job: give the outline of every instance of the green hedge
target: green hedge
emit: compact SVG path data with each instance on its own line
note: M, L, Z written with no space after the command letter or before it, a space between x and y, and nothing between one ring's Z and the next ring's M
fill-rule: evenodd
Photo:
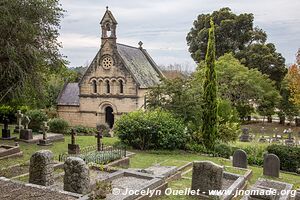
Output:
M166 149L170 150L175 149L184 149L188 138L186 133L185 128L182 122L174 117L171 113L161 110L145 111L136 111L123 115L116 122L114 130L116 135L120 138L121 142L134 148L143 150L148 149Z
M281 145L275 145L275 144L267 147L267 149L268 153L272 153L278 156L280 160L280 166L281 170L293 172L297 172L299 171L298 168L300 168L300 148L296 147L285 146Z
M39 131L43 122L48 120L48 115L47 117L46 113L41 110L31 110L27 112L26 115L28 115L31 121L29 125L29 128L33 130L35 132Z
M50 132L57 133L67 134L69 131L69 125L67 121L63 119L59 118L54 118L50 120L48 124L50 128Z

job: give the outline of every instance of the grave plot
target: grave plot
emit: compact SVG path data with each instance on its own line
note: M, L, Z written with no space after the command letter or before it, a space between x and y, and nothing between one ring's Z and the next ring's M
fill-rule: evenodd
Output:
M147 189L152 190L153 190L160 187L164 185L164 180L145 173L136 172L125 170L121 170L123 171L118 171L111 174L110 174L108 178L103 181L107 182L111 182L112 184L112 190L114 191L118 191L119 194L108 194L106 198L108 200L128 200L135 199L140 196L139 195L131 194L126 194L126 190L137 190L141 191L142 190L146 191Z
M264 200L266 199L287 200L291 198L289 193L281 193L281 191L291 191L294 185L286 183L272 180L264 179L259 178L256 182L250 189L251 194L247 194L241 199L244 200ZM269 191L270 192L271 190L275 190L275 194L271 194L267 192Z
M6 145L0 145L0 160L3 159L7 158L14 157L22 156L23 154L20 150L19 145L14 146Z

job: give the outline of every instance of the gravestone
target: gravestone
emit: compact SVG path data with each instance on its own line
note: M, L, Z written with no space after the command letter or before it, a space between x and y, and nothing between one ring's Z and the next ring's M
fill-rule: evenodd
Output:
M278 133L278 128L274 128L273 133L274 131L274 135L272 141L273 142L280 142L281 137Z
M71 144L68 144L68 154L79 154L80 152L80 148L78 144L75 144L75 138L76 132L73 128L71 131Z
M290 127L289 129L284 131L287 131L284 133L288 133L288 139L285 140L285 144L288 145L294 145L295 143L294 138L292 136L292 131Z
M259 138L259 142L266 142L267 141L265 137L265 129L263 126L260 131L261 133L261 137Z
M47 137L47 132L49 129L49 125L48 127L47 122L44 122L42 126L41 125L41 129L43 133L43 139L39 140L39 141L38 145L44 146L48 146L53 144L51 142Z
M247 128L243 128L242 131L242 135L240 137L240 141L243 142L250 142L251 138L249 133L249 129Z
M8 124L9 126L9 120L8 118L4 118L3 123L4 121L4 126L2 130L2 138L0 139L7 140L15 139L17 137L11 137L11 135L10 130Z
M191 189L194 190L198 190L207 195L209 190L220 190L222 189L223 177L223 167L215 164L209 161L195 161L193 164L192 185Z
M46 186L49 186L54 184L54 176L53 159L53 155L51 151L47 150L40 150L32 155L30 160L29 177L29 183Z
M279 157L274 154L268 154L264 156L263 171L263 175L275 177L279 177L280 163Z
M247 155L245 151L240 149L239 149L235 151L233 155L233 162L232 162L234 167L245 168L247 168L248 163L247 159Z
M73 192L81 194L84 194L88 192L90 184L89 171L89 169L85 162L81 158L73 157L68 157L64 164L64 169L65 173L64 178L64 190L66 191Z
M104 150L100 147L102 146L103 147L101 144L101 140L103 137L102 130L100 129L98 130L97 131L97 135L95 136L97 139L97 151L99 151Z
M22 122L23 115L21 111L22 110L18 110L16 114L17 121L17 125L14 130L15 133L19 133L19 135L22 129L23 129Z
M20 132L20 136L18 137L22 140L29 140L33 139L32 129L29 129L28 126L30 122L31 121L29 117L25 115L23 118L24 130L23 128Z

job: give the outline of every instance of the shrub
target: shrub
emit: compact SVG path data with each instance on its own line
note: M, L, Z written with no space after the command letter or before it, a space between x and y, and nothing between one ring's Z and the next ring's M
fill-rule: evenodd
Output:
M81 133L85 134L86 135L94 135L96 133L96 129L94 128L85 127L81 125L76 125L78 126L74 126L73 128L76 132L80 134Z
M54 118L50 120L49 124L48 124L50 128L50 132L58 133L62 133L64 134L68 133L69 129L69 125L67 121L63 119L59 118Z
M35 132L36 132L41 129L40 128L44 121L47 121L48 119L47 115L41 110L31 110L26 113L29 117L31 121L29 125L29 128L33 130Z
M272 153L278 156L280 160L280 168L285 171L296 172L297 172L297 169L300 168L300 148L287 146L279 145L275 145L275 144L267 147L267 149L268 153Z
M263 147L255 146L255 145L253 146L247 146L242 148L247 154L248 160L248 164L251 165L256 165L261 166L263 163L263 157L265 152L265 148Z
M230 158L230 157L232 154L232 149L230 145L224 144L216 144L214 149L215 155L216 156L222 157L225 158Z
M114 132L120 138L121 142L134 148L143 150L148 149L180 149L184 148L187 140L187 135L183 123L179 120L174 117L171 113L164 111L160 110L144 111L138 110L140 111L135 111L122 116L119 120L116 121Z
M11 106L5 105L0 105L0 119L1 123L2 121L5 117L9 118L10 122L14 117L14 110Z

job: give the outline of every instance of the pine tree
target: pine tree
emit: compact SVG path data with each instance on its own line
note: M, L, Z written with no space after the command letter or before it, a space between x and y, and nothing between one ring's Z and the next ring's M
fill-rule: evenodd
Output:
M215 145L218 134L218 128L217 109L218 111L217 104L217 84L216 80L215 61L215 43L214 24L211 18L210 23L209 36L205 61L206 63L206 67L205 71L206 75L204 82L204 97L202 122L203 122L202 129L202 133L204 141L204 145L209 149L213 149Z

